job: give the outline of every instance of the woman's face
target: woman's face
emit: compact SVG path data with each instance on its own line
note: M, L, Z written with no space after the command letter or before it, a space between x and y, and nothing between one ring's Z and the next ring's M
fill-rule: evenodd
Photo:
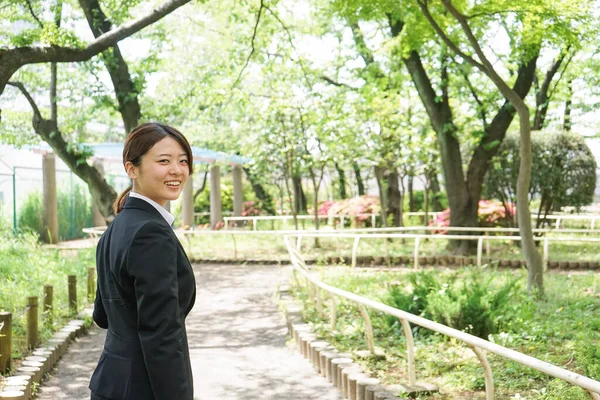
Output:
M189 175L188 159L187 155L182 147L174 138L168 136L155 144L148 152L141 157L141 164L137 167L130 162L126 162L125 168L129 176L133 181L133 191L149 198L153 200L164 207L167 201L174 200L178 198Z

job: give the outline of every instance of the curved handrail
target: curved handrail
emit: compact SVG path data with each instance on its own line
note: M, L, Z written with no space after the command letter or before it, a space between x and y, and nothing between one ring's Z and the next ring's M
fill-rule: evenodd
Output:
M299 272L313 285L329 293L367 307L374 309L428 329L459 340L478 350L474 350L484 370L486 385L486 398L490 400L494 399L493 378L491 368L482 350L490 352L570 383L585 390L592 399L597 399L600 392L600 382L567 370L519 352L444 325L386 305L326 284L313 276L307 267L299 252L288 235L285 235L284 241L294 267Z

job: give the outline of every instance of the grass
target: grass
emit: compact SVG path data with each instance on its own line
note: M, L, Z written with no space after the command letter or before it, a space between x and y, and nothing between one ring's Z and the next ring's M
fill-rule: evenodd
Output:
M71 316L68 306L68 275L77 275L77 297L80 310L87 301L87 268L95 265L93 249L81 250L66 256L58 250L45 248L40 246L34 234L22 234L15 237L10 230L4 229L0 234L0 311L12 312L12 317L13 359L21 358L28 353L26 338L26 312L27 298L31 296L38 296L38 319L40 340L46 340L58 329L62 327ZM50 315L44 315L43 310L44 285L53 285L53 309Z
M225 230L218 233L212 234L189 236L183 241L189 256L195 259L241 259L276 260L285 261L289 259L281 234L265 235L240 235L228 234ZM392 257L404 256L412 257L414 253L415 240L411 238L396 238L389 240L378 238L363 238L359 243L357 254L361 256L379 256L388 255ZM575 241L550 241L549 246L549 259L555 261L600 261L600 252L597 251L598 243ZM354 238L319 238L320 248L314 248L314 238L302 238L302 252L306 258L316 259L335 256L351 257ZM490 252L487 256L484 249L484 257L513 260L523 259L521 249L513 242L497 240L491 240L490 245ZM447 248L448 240L442 239L421 240L419 247L419 256L441 256L450 254Z
M600 275L586 272L575 274L546 274L547 298L543 301L531 299L522 288L511 298L500 324L501 330L488 338L494 342L600 381ZM436 383L440 388L440 394L430 397L445 399L485 399L485 387L482 368L471 350L459 341L436 334L430 334L413 326L416 341L417 379ZM492 354L487 355L493 370L497 399L524 399L571 400L586 399L587 395L580 389L536 371ZM367 370L387 383L407 382L405 340L399 323L389 325L386 317L376 312L370 312L377 346L385 350L386 360L365 359L361 361ZM365 350L367 346L361 317L355 306L343 303L338 305L336 329L332 332L328 318L323 320L318 316L313 304L309 302L306 290L300 287L296 293L305 305L305 318L313 324L316 331L342 351ZM392 284L405 285L407 271L388 272L363 270L353 274L346 268L322 268L320 272L323 280L328 284L380 301ZM495 274L493 284L497 286L508 279L521 278L523 285L526 279L524 271L509 271L501 274L485 269L479 271L486 278ZM436 272L440 280L446 279L447 275L457 273L441 269ZM462 278L466 277L466 269L457 272Z

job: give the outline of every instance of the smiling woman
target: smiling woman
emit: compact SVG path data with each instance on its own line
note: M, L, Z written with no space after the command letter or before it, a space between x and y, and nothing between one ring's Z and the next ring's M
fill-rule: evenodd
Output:
M89 385L93 399L107 399L140 400L144 399L167 400L174 399L193 400L193 383L185 323L185 318L193 307L196 292L194 274L188 259L171 227L174 217L163 207L167 201L177 199L187 179L192 172L192 151L185 137L174 128L156 123L146 123L135 128L127 138L123 152L124 167L133 184L119 196L114 206L117 215L98 243L96 257L98 284L93 317L98 326L108 330L105 346Z

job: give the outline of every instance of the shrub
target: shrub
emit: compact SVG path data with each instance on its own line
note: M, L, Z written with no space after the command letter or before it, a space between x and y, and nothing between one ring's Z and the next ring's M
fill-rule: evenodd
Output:
M57 196L59 231L59 240L64 240L80 238L85 236L81 229L92 226L93 218L91 200L89 200L85 188L80 185L75 185L72 193L68 190L57 190ZM19 228L24 231L32 231L36 233L41 237L45 236L43 217L43 193L36 191L29 194L19 212Z
M504 204L496 200L479 200L478 215L479 225L482 227L503 227L510 226L510 222L514 215L516 209L513 203L506 204L506 209ZM450 209L448 208L441 212L437 216L430 224L431 226L446 227L450 226Z
M403 288L392 285L382 300L386 304L472 334L486 340L490 334L498 332L501 327L503 320L508 314L508 304L511 298L517 294L519 278L507 279L496 288L491 282L498 281L496 273L491 278L484 280L476 270L472 270L465 279L459 282L457 273L451 274L443 281L438 278L430 272L411 273L407 277L409 285ZM389 325L396 323L396 318L388 318Z
M366 226L370 224L370 217L363 215L366 214L380 213L380 204L378 196L368 195L364 195L362 196L336 201L328 200L319 204L318 211L318 215L336 216L340 215L351 216L356 216L357 225L364 225ZM347 225L352 222L347 221Z

